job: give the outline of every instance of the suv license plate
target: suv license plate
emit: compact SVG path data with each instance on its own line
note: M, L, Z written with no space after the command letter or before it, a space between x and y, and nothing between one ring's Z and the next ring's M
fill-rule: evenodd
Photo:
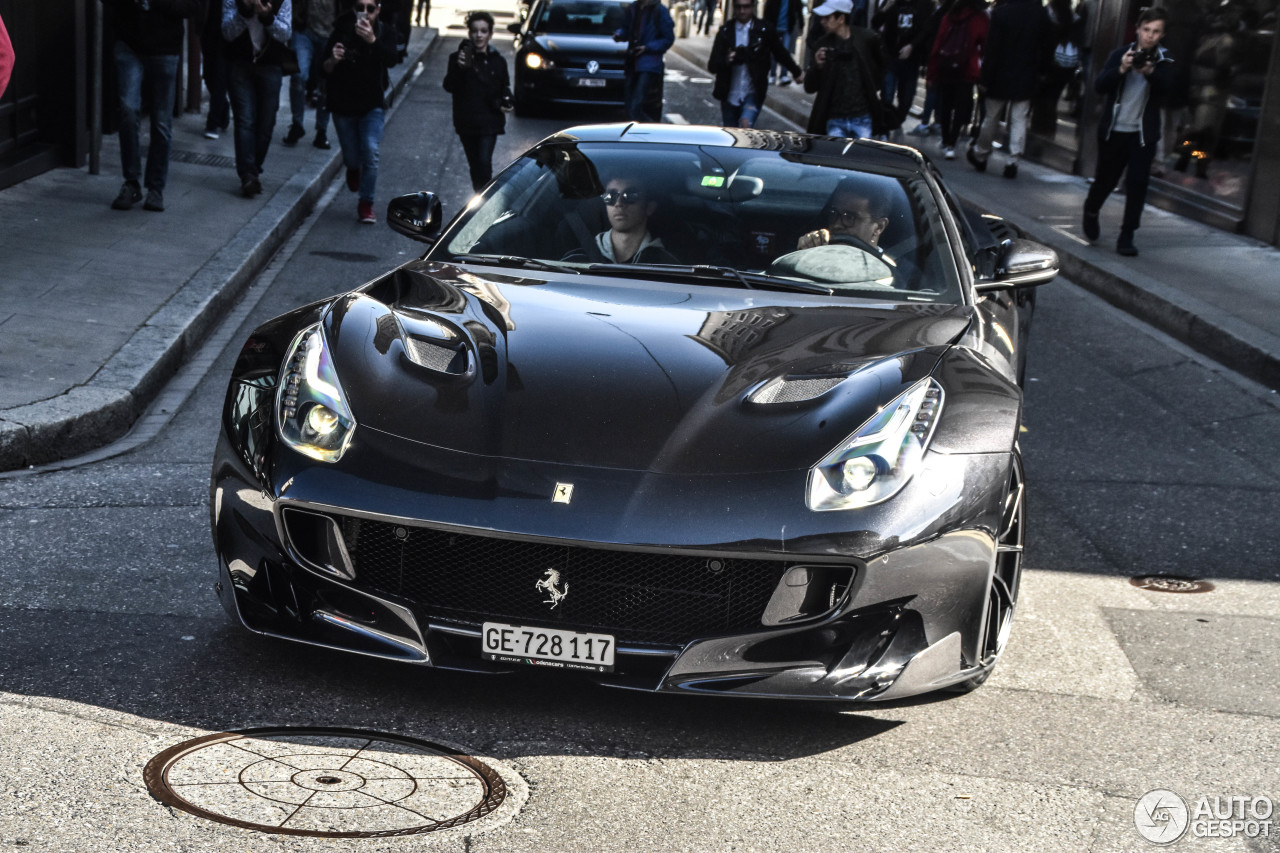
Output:
M606 84L606 80L602 78L586 77L580 77L577 81L577 85L584 87L604 87Z
M615 645L613 635L582 633L546 628L523 627L501 623L485 622L482 626L482 657L487 660L509 663L519 663L571 670L598 672L613 672Z

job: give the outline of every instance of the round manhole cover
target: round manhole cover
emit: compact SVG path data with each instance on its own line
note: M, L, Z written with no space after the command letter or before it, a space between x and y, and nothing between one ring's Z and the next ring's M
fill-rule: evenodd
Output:
M493 813L508 795L502 776L478 759L449 748L418 739L352 729L262 728L208 735L173 746L152 758L145 767L144 779L152 795L162 803L217 822L269 833L333 837L382 837L418 834L457 827Z
M1210 582L1193 578L1169 575L1149 575L1130 578L1130 583L1136 587L1152 591L1175 593L1200 593L1209 592L1214 589L1214 585Z

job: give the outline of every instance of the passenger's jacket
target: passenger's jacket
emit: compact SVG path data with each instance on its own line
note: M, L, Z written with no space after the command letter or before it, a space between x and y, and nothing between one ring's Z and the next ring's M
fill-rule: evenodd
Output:
M1148 94L1139 131L1142 146L1152 145L1161 138L1161 124L1160 111L1172 88L1174 80L1174 61L1164 47L1159 46L1157 59L1152 73L1147 76ZM1120 65L1123 56L1133 45L1125 45L1113 51L1095 80L1094 88L1097 93L1105 96L1105 105L1098 124L1098 138L1104 140L1108 138L1117 115L1124 86L1130 77L1139 72L1131 71L1121 74Z
M615 39L632 44L643 44L646 50L637 57L627 56L627 66L629 70L659 73L663 71L663 55L674 43L674 23L666 7L656 1L642 6L638 0L627 7L620 27L615 33Z
M501 108L502 99L510 95L509 75L505 59L491 47L483 53L474 53L470 67L463 67L458 64L458 50L449 56L447 72L442 87L453 95L452 111L455 130L461 135L496 135L505 133L505 116Z
M775 59L794 75L800 75L800 69L780 42L774 28L759 19L753 19L749 25L746 63L751 84L759 105L763 105L767 89L770 60ZM731 89L734 64L730 62L730 55L735 46L737 21L730 20L717 31L708 63L708 68L715 76L712 97L723 101L728 97Z
M341 43L344 47L344 58L333 66L333 70L327 74L326 104L329 111L338 115L363 115L375 109L386 108L385 93L389 85L388 69L399 61L396 45L396 35L391 26L379 18L375 24L375 41L370 45L357 34L355 12L349 11L337 19L319 64L322 75L325 62L331 57L334 45Z

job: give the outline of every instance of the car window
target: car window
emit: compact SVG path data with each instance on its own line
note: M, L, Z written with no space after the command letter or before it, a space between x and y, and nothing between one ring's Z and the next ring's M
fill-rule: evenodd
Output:
M622 4L595 0L552 0L542 5L532 27L534 33L559 34L612 35L620 24L622 16Z
M949 239L928 183L916 173L888 174L807 162L800 155L754 149L687 145L582 143L556 142L540 146L508 168L443 237L431 257L441 259L464 254L524 257L610 274L613 268L638 265L676 268L713 267L733 274L726 283L750 286L793 283L861 297L958 304L961 300Z

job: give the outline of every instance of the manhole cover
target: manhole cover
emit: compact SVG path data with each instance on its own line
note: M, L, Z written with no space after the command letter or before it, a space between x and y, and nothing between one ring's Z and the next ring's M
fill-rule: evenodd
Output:
M1130 583L1136 587L1152 591L1176 593L1202 593L1212 591L1215 586L1210 582L1192 578L1168 575L1149 575L1130 578Z
M382 837L418 834L457 827L493 813L505 800L508 791L500 775L481 761L452 749L413 738L349 729L262 728L210 735L181 743L154 756L144 768L144 779L152 795L162 803L216 822L270 833L330 837Z

